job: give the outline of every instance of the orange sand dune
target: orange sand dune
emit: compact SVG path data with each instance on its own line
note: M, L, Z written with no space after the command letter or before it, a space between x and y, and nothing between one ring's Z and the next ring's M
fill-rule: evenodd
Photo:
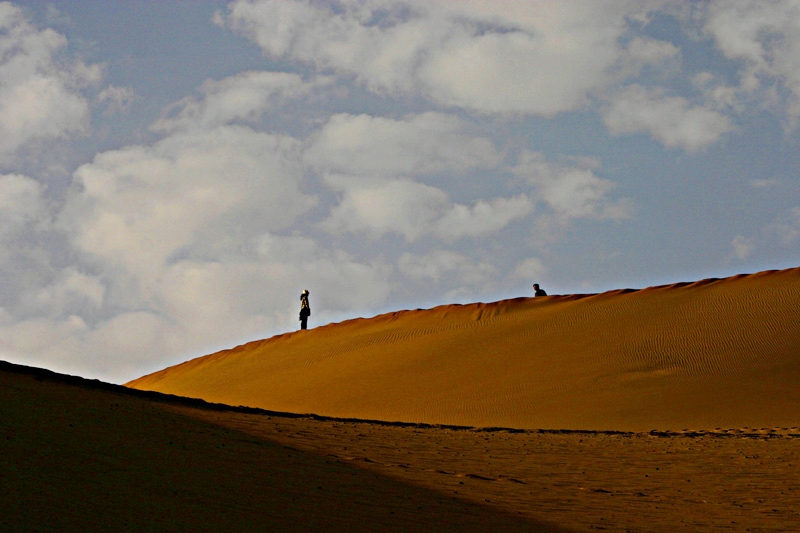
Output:
M514 299L487 304L449 305L427 310L403 311L286 334L201 357L129 382L129 387L204 399L208 401L290 412L353 418L487 427L642 430L696 428L787 427L800 425L800 268L634 290L622 290L598 294Z

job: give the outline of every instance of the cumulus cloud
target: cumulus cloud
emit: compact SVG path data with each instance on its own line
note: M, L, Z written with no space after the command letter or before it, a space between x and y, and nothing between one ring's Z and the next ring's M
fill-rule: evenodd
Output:
M470 205L454 204L445 191L408 177L417 175L421 180L436 172L457 175L478 169L493 168L502 160L489 139L469 134L462 120L446 114L431 112L417 115L410 115L400 120L364 115L336 114L315 134L305 155L305 162L322 173L325 183L341 194L341 199L321 226L332 233L360 233L376 238L388 233L400 234L410 243L425 235L432 235L450 241L464 237L477 237L493 233L531 212L533 206L525 194L510 198L479 199Z
M415 255L407 252L402 254L398 260L398 268L401 273L412 280L431 280L436 282L447 281L451 284L456 283L462 283L471 285L482 283L495 274L496 270L492 265L484 262L475 262L462 254L447 250L436 250L423 255Z
M469 134L463 121L455 116L432 112L410 115L400 120L366 115L335 114L315 136L306 154L306 161L313 167L323 171L368 176L396 177L444 171L462 172L477 168L496 166L500 158L491 141L486 138Z
M47 253L31 240L37 233L46 230L49 225L48 203L45 197L45 187L37 181L19 174L0 175L0 308L13 305L21 291L29 284L35 284L40 281L39 274L42 270L47 270Z
M337 175L328 175L325 180L332 186L343 191L343 199L332 210L330 217L322 223L323 228L333 233L341 233L345 232L366 234L375 239L389 232L401 235L408 241L416 240L430 229L431 225L449 205L448 195L439 189L407 179L372 181L353 179Z
M677 72L680 67L679 61L681 54L680 48L671 43L647 37L636 36L626 44L618 59L618 77L620 81L640 75L645 68L650 68L657 73L657 77L663 78Z
M80 90L101 80L100 66L85 64L79 61L68 64L58 59L58 52L68 44L65 37L51 29L39 30L30 23L20 9L9 3L0 3L0 100L0 164L9 162L20 148L35 140L62 138L72 133L84 131L89 121L89 102Z
M150 127L156 131L169 131L193 127L207 129L237 121L254 122L266 113L291 100L301 99L310 95L314 89L330 85L331 79L322 76L313 82L306 82L297 74L261 71L248 71L220 80L208 80L200 87L201 97L188 97L171 106L169 110L175 112L157 121Z
M334 187L343 191L343 200L332 209L331 216L322 224L323 228L333 233L347 232L365 234L375 239L387 233L400 234L410 243L425 235L433 235L449 241L464 237L477 237L497 232L514 220L527 216L532 210L531 202L523 195L511 198L499 198L489 201L478 200L473 206L452 203L447 193L437 188L407 179L381 180L370 180L337 175L328 175L325 180Z
M26 224L35 221L43 216L45 212L44 186L35 180L19 174L0 175L0 239L11 234Z
M128 87L119 87L111 85L101 91L97 97L97 102L106 106L105 114L109 115L115 113L127 113L136 97L132 88Z
M744 63L738 91L749 97L757 96L763 98L773 89L777 90L776 99L784 101L792 124L796 124L800 113L800 5L794 0L769 1L747 0L736 2L717 0L708 4L704 29L714 40L719 49L728 57Z
M40 366L46 365L51 370L73 373L90 370L96 361L83 352L83 357L76 359L75 354L80 353L82 335L86 332L86 324L79 316L73 316L63 320L54 320L47 318L38 318L16 321L10 316L4 321L0 346L0 355L19 363Z
M217 21L255 41L270 57L291 59L311 64L322 70L330 70L351 75L370 90L397 94L420 93L440 103L483 112L498 113L516 112L550 115L585 105L589 94L606 84L620 53L617 41L625 29L626 19L647 8L627 2L588 1L551 3L481 2L433 3L418 1L402 1L323 4L307 2L277 2L266 0L241 0L231 4L226 15L218 15Z
M751 255L755 247L753 239L737 234L731 242L731 246L733 250L733 256L737 259L742 260Z
M174 256L213 254L224 249L236 249L245 240L260 232L284 228L314 205L315 199L298 191L303 172L299 162L300 143L294 139L258 132L245 128L231 126L218 128L208 132L184 133L168 137L151 147L135 146L99 154L92 163L81 166L75 173L75 187L61 216L61 224L79 250L131 272L155 272ZM235 234L240 242L229 240Z
M105 286L98 278L81 272L76 267L68 267L50 284L36 292L28 293L23 302L23 307L38 310L42 314L58 317L65 315L79 315L96 311L102 307L105 295Z
M432 228L433 232L445 240L449 241L464 237L476 237L495 233L505 227L513 221L524 217L531 213L533 209L532 203L526 195L522 194L511 198L497 198L489 201L479 200L472 206L455 204L445 212Z
M518 262L510 277L513 279L525 279L527 280L539 278L545 275L548 271L542 260L537 257L530 257Z
M80 315L72 315L62 318L42 317L19 321L3 327L3 341L0 345L0 353L19 363L45 367L57 371L89 377L99 377L107 381L123 382L133 377L164 366L165 361L176 363L186 359L203 343L213 342L213 332L191 331L198 335L197 340L187 337L187 332L168 317L149 311L128 311L115 314L93 325L88 324Z
M662 90L656 88L650 89L634 84L614 94L610 103L603 111L603 119L610 132L615 135L644 132L669 148L681 148L692 151L707 147L733 128L729 118L721 113L698 105L692 105L686 98L664 95Z
M526 151L520 157L514 172L537 187L539 199L549 207L560 217L566 220L577 218L618 219L630 218L632 211L631 201L625 199L613 201L607 197L615 185L612 181L598 177L593 170L599 164L594 160L578 161L568 164L561 164L550 161L541 153Z
M732 128L730 113L741 109L742 92L764 86L763 78L775 80L792 94L790 109L800 115L800 100L798 10L791 3L713 2L706 10L704 29L727 56L747 62L741 89L727 86L708 72L699 74L696 83L703 101L668 95L662 85L681 70L681 50L673 43L631 33L631 21L646 23L651 12L661 6L674 13L681 10L660 2L593 1L563 2L426 2L411 0L324 3L241 0L230 4L228 14L218 14L217 22L253 40L268 56L305 63L321 71L354 78L356 82L379 94L421 96L438 104L483 113L500 114L517 113L549 116L590 107L597 95L607 102L601 112L612 134L646 133L667 146L692 151L706 147ZM647 87L630 81L645 75L656 85ZM351 118L351 131L359 120Z

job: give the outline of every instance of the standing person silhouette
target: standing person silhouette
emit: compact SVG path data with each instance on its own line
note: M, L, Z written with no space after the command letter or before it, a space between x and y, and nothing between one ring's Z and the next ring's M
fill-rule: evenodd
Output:
M300 297L301 306L299 315L299 319L301 323L301 329L306 331L307 327L307 322L308 318L311 314L310 304L308 299L309 295L309 290L304 290Z
M547 296L547 295L546 291L545 291L539 287L539 284L533 284L533 288L535 292L535 297L542 296Z

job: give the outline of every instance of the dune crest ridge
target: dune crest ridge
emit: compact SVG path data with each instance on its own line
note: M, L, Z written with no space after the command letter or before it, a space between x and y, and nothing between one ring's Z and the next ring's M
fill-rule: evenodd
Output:
M389 313L276 336L192 360L131 381L126 386L235 405L336 417L488 427L642 431L693 428L789 427L800 426L800 267L635 290L617 290L598 294L526 298Z

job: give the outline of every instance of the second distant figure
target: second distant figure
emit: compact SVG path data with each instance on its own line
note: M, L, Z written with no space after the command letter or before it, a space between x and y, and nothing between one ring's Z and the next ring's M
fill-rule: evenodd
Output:
M300 297L301 306L299 315L299 319L301 324L301 329L306 331L308 318L311 314L311 311L309 301L309 290L304 290Z
M533 284L533 288L535 292L535 297L542 296L547 296L547 294L544 290L540 288L539 284Z

